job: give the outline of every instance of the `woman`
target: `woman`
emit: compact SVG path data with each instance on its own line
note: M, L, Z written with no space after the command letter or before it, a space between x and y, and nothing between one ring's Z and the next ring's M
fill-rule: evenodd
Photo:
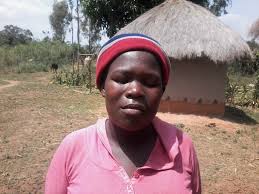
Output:
M97 194L120 194L129 193L150 194L154 193L173 194L201 193L199 169L196 154L190 138L177 128L155 117L163 93L169 78L170 64L167 56L158 43L149 37L139 34L124 34L114 37L103 46L97 59L96 76L97 86L105 100L108 118L99 120L94 125L69 134L63 141L55 153L49 168L46 180L45 193L50 194L76 193Z

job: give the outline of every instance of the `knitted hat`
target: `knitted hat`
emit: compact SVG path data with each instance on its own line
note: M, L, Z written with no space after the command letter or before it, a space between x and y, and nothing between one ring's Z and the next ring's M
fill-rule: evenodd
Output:
M145 51L149 52L153 54L160 60L162 67L161 66L162 72L162 83L165 87L167 83L169 78L170 66L170 62L168 57L161 47L159 43L153 39L145 35L141 34L121 34L116 36L115 36L109 40L109 41L104 44L100 51L97 59L96 70L96 84L99 89L100 89L101 85L101 76L103 72L110 64L113 60L123 53L130 51Z

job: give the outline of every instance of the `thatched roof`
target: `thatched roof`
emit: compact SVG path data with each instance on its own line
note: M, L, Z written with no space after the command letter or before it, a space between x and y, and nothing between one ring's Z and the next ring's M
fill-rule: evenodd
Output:
M216 63L221 62L231 62L245 56L250 56L250 51L249 47L239 34L233 31L209 11L202 7L189 1L181 0L168 0L148 11L120 30L117 34L126 33L142 33L150 36L159 41L164 49L172 58L177 59L200 57L206 56Z

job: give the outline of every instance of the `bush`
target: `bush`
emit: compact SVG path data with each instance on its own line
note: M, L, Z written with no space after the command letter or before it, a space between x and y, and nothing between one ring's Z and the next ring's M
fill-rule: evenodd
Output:
M255 87L254 94L253 98L254 97L255 106L256 104L258 108L259 106L259 72L257 75Z
M226 81L225 94L226 102L232 105L234 104L234 100L236 93L238 89L238 87L236 83L230 82L229 76L227 74Z
M247 77L235 75L228 75L226 81L225 95L226 97L226 103L233 106L249 107L247 106L255 107L259 107L259 80L258 75L256 80L254 77Z
M20 63L16 69L16 72L19 73L27 73L42 72L47 72L48 70L48 66L47 66L43 64L26 63L25 63L22 63L21 65Z
M243 58L242 60L234 62L233 63L229 65L229 72L236 74L245 75L254 75L258 70L259 72L259 51L258 49L254 49L252 53L252 58Z
M56 42L50 41L43 41L39 42L33 42L29 44L23 45L18 45L14 47L4 46L0 47L0 67L4 67L15 68L17 72L29 72L42 71L46 71L51 64L55 63L59 65L59 67L71 63L74 50L72 46L61 42L55 41Z
M58 72L53 76L53 80L54 82L62 85L73 86L83 86L91 90L95 87L95 81L94 83L95 75L95 68L93 64L96 61L92 61L91 66L85 66L78 72L77 70L73 72L73 71L67 68L68 69L64 69Z

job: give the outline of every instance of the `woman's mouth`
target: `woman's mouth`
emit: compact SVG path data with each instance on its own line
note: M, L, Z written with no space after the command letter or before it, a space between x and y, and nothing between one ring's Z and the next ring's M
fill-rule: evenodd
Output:
M145 110L145 106L141 104L128 104L122 107L123 112L125 112L127 114L142 114Z

